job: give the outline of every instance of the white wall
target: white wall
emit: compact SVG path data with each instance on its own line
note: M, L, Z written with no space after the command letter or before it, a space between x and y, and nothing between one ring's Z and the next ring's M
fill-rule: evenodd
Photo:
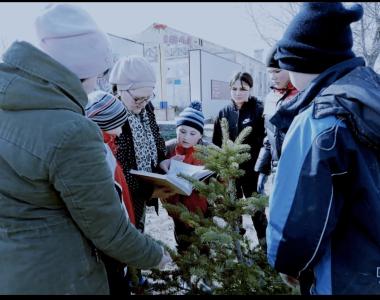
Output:
M143 56L144 56L144 45L141 43L125 38L110 34L108 34L114 56L116 58L120 56L138 55Z
M221 108L222 108L229 103L230 99L229 94L223 99L211 99L211 80L219 81L219 83L228 85L233 75L242 70L242 66L239 64L216 55L207 52L203 50L189 50L190 68L189 70L190 74L190 97L191 101L196 100L202 101L203 112L206 118L215 118Z

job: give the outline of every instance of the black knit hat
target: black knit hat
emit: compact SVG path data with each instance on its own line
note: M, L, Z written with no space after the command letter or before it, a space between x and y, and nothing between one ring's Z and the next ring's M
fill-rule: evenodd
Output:
M269 51L267 56L266 59L266 63L265 61L266 67L275 68L280 69L278 60L275 59L274 56L276 53L277 49L277 45L274 45Z
M304 3L299 12L290 23L282 38L277 44L277 51L275 55L275 59L279 60L279 65L281 69L303 73L317 74L334 65L348 59L356 57L352 50L353 42L352 32L350 27L350 23L360 20L363 14L363 9L361 5L355 4L348 8L344 7L339 1L334 3Z

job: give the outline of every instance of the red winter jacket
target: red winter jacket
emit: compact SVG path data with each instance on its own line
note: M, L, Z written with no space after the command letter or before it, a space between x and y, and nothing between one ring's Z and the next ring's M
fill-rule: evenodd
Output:
M128 185L124 176L124 174L120 165L118 161L116 161L116 166L114 172L114 177L115 183L121 191L121 197L124 204L127 210L129 218L130 218L130 222L135 225L135 218L133 205L131 197L129 191ZM107 133L103 131L104 143L105 143L109 146L115 156L117 149L117 147L115 143L115 136Z
M166 199L166 202L173 204L181 203L186 206L189 211L195 213L199 208L201 212L204 216L206 214L208 207L207 199L203 196L200 195L197 191L193 191L190 196L179 195L175 195ZM174 149L169 153L167 155L168 159L176 155L185 155L183 162L193 165L202 165L202 162L194 157L194 153L195 151L194 147L188 148L184 148L180 145L176 145ZM174 218L176 216L171 216Z

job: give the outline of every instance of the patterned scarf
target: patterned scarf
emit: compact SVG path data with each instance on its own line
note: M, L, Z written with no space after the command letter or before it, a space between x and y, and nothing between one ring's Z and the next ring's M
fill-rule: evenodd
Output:
M149 123L149 119L144 108L139 114L135 114L128 110L127 111L127 116L128 120L131 130L133 139L134 147L136 158L137 169L145 171L150 172L152 171L151 164L157 165L158 160L157 151L157 147Z

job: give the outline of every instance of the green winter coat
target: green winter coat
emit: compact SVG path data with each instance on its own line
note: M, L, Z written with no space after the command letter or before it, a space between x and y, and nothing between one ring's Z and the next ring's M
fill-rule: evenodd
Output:
M110 170L107 164L102 135L97 125L84 116L84 107L87 102L87 97L78 78L67 69L38 49L26 42L15 42L6 52L0 65L0 294L107 294L109 290L104 265L94 254L94 246L110 256L131 266L144 269L151 268L159 264L162 254L160 246L149 238L139 233L126 217L121 208Z

